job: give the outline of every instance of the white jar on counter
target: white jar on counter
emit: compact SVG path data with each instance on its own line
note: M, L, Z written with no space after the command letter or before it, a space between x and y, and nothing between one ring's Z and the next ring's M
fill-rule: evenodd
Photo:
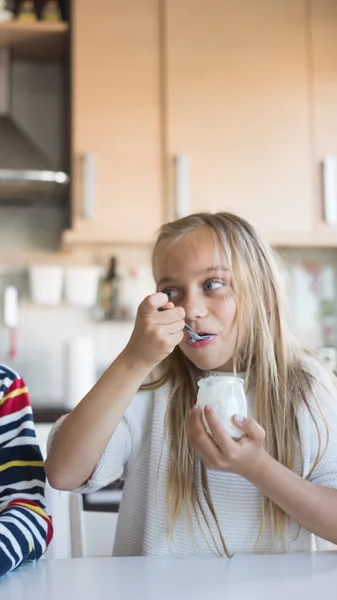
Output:
M232 418L236 413L247 417L247 403L244 388L244 380L238 376L216 375L213 376L205 377L198 381L198 388L197 403L203 410L206 404L213 408L215 415L225 429L233 439L240 439L245 433L233 424ZM212 433L211 432L203 411L203 418L208 433Z
M65 268L65 299L70 305L82 307L89 307L94 306L97 301L97 299L99 280L103 273L103 269L99 266L95 265L70 265Z
M64 267L61 265L51 264L49 265L45 264L37 265L39 264L29 266L29 276L30 290L32 301L37 304L55 306L59 305L62 300L64 277Z

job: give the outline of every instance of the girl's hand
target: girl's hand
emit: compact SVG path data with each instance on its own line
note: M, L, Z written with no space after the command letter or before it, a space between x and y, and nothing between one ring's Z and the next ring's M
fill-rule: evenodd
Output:
M183 339L184 335L183 330L185 323L184 319L185 315L185 310L181 307L175 307L166 294L159 292L146 297L140 305L138 309L136 320L133 332L124 352L134 361L138 361L149 366L151 370L170 354L173 350ZM166 310L158 311L164 306Z
M205 407L204 413L211 430L213 439L207 432L202 419L202 409L196 404L190 412L188 423L188 437L190 446L197 452L205 466L210 469L232 472L242 476L249 480L262 470L269 457L264 448L265 431L255 420L236 415L234 421L237 427L244 431L246 435L238 441L234 441L222 426L215 416L214 411L209 407Z

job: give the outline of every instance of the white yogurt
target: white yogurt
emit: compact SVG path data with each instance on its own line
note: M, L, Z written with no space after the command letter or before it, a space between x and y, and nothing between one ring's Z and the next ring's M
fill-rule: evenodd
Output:
M233 424L232 419L233 415L239 414L247 417L247 404L244 389L244 379L234 376L227 376L212 376L201 379L198 383L199 388L197 398L197 403L203 410L206 404L212 407L217 418L225 429L233 439L238 439L245 435L243 431L238 428ZM203 411L203 417L207 431L211 432Z

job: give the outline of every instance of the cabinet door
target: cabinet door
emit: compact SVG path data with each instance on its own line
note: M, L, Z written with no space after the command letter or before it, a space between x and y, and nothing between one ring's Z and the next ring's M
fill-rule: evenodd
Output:
M232 211L248 219L272 241L287 242L287 236L311 231L313 224L313 187L308 88L307 27L304 0L167 0L165 6L166 40L166 115L168 158L171 162L176 155L183 154L189 156L190 176L191 211Z
M73 194L73 231L65 233L67 241L120 242L148 242L162 220L160 104L159 65L159 21L157 0L102 0L98 3L91 0L73 0L72 48ZM89 154L93 156L87 184L89 214L85 216L85 162L82 158Z
M323 212L322 160L328 155L334 155L337 159L337 0L311 0L311 31L312 53L313 110L314 150L315 170L317 186L317 196L321 201L318 205L318 220L322 220Z

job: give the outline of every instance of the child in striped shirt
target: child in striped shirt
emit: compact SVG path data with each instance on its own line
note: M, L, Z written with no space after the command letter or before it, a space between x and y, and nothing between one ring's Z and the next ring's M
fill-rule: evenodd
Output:
M46 513L44 492L45 488L44 464L35 433L32 411L27 388L22 378L12 370L4 365L0 365L0 577L6 573L27 562L36 561L46 550L52 538L53 532L51 517Z

